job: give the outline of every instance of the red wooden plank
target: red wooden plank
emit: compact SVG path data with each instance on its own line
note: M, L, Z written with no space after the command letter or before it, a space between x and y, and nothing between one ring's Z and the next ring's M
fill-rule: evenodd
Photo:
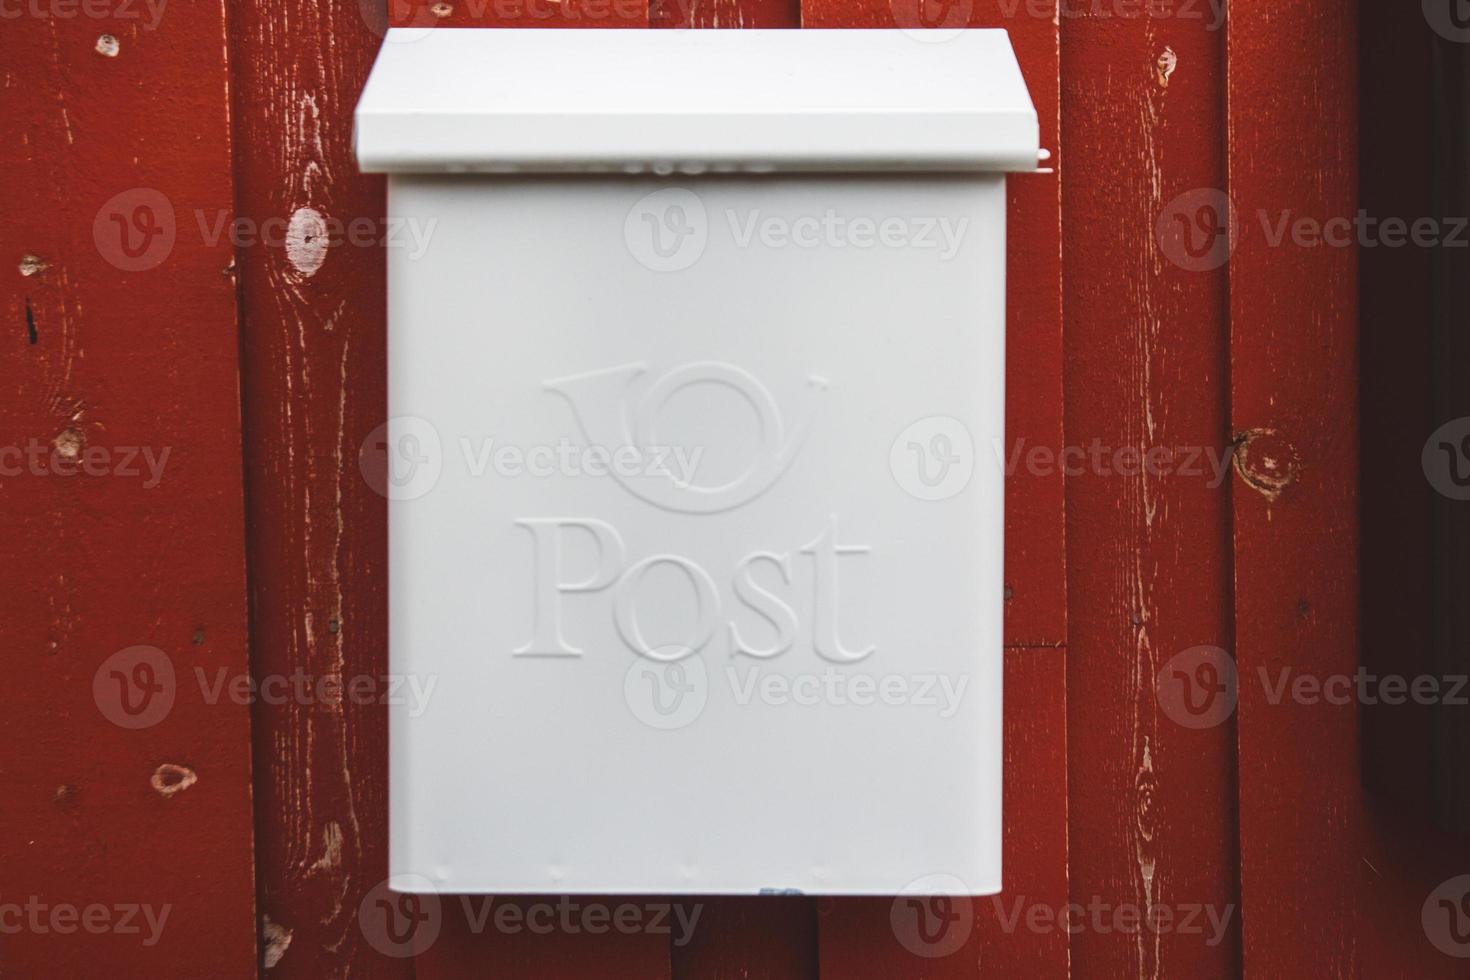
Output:
M1171 716L1180 655L1201 644L1230 647L1228 436L1224 271L1181 250L1171 233L1223 184L1223 37L1208 17L1184 17L1181 7L1144 5L1127 17L1102 4L1063 18L1063 143L1084 165L1064 170L1067 442L1155 452L1155 462L1141 466L1116 456L1067 481L1070 622L1069 729L1082 734L1068 750L1072 900L1118 908L1162 906L1180 928L1081 931L1072 941L1073 963L1080 974L1103 976L1229 976L1239 969L1232 726L1227 715L1214 727L1192 728ZM1194 908L1213 910L1224 934L1196 917L1190 930L1181 921Z
M1061 235L1060 182L1056 174L1013 176L1009 179L1007 326L1007 445L981 448L989 460L1008 467L1006 511L1006 644L1028 646L1060 645L1066 641L1067 616L1064 499L1062 391ZM1017 0L1016 4L962 0L943 6L911 0L804 0L801 23L808 28L913 28L916 44L943 44L944 30L926 33L919 27L934 20L918 11L932 12L942 26L998 27L1008 29L1041 122L1041 146L1059 153L1059 53L1055 0Z
M303 5L292 0L233 4L231 26L237 145L247 149L238 158L239 215L264 237L243 236L237 253L242 285L244 394L255 675L260 681L302 675L310 684L367 677L377 691L386 668L385 503L359 474L359 448L384 418L384 260L375 242L384 233L383 183L358 175L351 148L351 115L384 26L370 21L373 5L344 0ZM374 950L358 921L359 904L386 872L386 718L381 704L294 694L257 705L255 714L260 900L271 977L408 976L409 964ZM336 232L337 244L325 246L320 232L358 220L370 222L372 247Z
M250 976L255 969L249 710L228 698L213 699L194 673L242 675L247 668L243 503L241 489L236 316L229 243L201 238L195 217L226 214L232 202L223 19L219 5L96 13L40 6L12 10L0 31L0 182L7 190L0 211L0 308L5 326L0 333L0 508L6 559L0 566L6 614L0 620L7 684L0 732L0 975L21 977L84 976L103 964L111 977Z
M1237 657L1243 674L1284 666L1323 678L1356 668L1357 525L1355 252L1349 248L1275 247L1262 235L1244 237L1231 262L1232 426L1272 442L1242 467L1248 479L1235 499ZM1358 783L1356 706L1270 704L1261 688L1243 684L1239 709L1242 894L1250 909L1244 928L1244 959L1248 974L1265 977L1311 972L1353 975L1360 971L1358 912L1363 886L1362 797ZM1291 8L1246 1L1233 7L1230 27L1229 127L1232 195L1243 214L1353 214L1356 182L1355 15L1351 5L1306 1ZM1290 50L1290 70L1278 62Z
M1240 459L1244 480L1234 498L1237 655L1243 678L1284 668L1319 678L1353 673L1357 666L1358 535L1356 250L1352 247L1308 247L1244 234L1230 264L1232 426L1237 433L1259 433L1260 450ZM1239 711L1241 886L1248 913L1244 923L1244 965L1248 976L1363 974L1362 937L1377 927L1361 916L1372 873L1364 864L1364 799L1359 785L1357 705L1270 701L1263 685L1242 683ZM1308 0L1287 6L1243 0L1232 6L1229 30L1229 148L1231 193L1240 212L1251 220L1271 221L1288 212L1324 219L1355 214L1357 173L1356 16L1353 4Z
M1007 651L1005 664L1006 706L1004 744L1005 815L1003 853L1005 890L1000 896L930 900L918 895L876 899L824 899L819 901L820 965L823 976L861 978L1064 977L1068 970L1067 902L1066 718L1065 649Z

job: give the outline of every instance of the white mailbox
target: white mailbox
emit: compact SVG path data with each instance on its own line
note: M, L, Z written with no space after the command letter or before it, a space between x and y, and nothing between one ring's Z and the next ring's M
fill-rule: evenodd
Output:
M1038 122L1004 31L955 31L939 43L901 31L428 31L390 31L357 110L357 153L363 170L389 173L389 264L390 666L429 694L391 706L390 866L400 890L533 893L991 893L1000 889L1005 172L1036 168Z

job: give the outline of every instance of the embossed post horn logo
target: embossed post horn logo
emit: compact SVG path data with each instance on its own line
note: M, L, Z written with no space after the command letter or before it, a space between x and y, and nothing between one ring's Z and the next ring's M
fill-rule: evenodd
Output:
M568 400L583 434L592 444L611 449L630 445L646 452L659 444L656 425L661 410L676 393L701 385L723 386L734 392L754 411L759 427L759 446L756 457L743 472L721 484L704 485L668 472L652 472L630 475L613 469L612 474L632 495L669 511L696 514L712 514L740 507L766 492L789 467L807 437L813 409L789 430L774 396L754 375L732 364L711 361L690 363L669 370L650 385L647 364L636 363L546 381L543 386ZM828 386L822 378L809 377L810 402Z

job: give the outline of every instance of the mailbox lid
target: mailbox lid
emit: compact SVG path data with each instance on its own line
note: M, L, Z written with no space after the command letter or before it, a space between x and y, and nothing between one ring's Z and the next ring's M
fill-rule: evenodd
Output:
M356 112L356 153L364 172L543 172L868 171L1024 171L1036 169L1039 146L1038 120L1005 30L944 31L942 42L905 30L543 31L481 29L393 29L388 32Z

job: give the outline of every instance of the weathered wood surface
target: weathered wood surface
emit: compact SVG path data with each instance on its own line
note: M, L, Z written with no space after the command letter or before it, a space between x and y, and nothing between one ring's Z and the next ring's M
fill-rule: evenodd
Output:
M1359 788L1357 708L1270 702L1256 669L1351 675L1358 660L1355 249L1270 246L1257 215L1354 213L1356 42L1352 5L1239 0L1226 33L1206 3L1199 18L1020 3L806 0L804 27L993 25L1010 28L1061 174L1011 180L1008 445L1022 460L1008 484L1005 895L926 911L970 926L954 950L914 949L902 917L925 911L886 900L706 899L687 946L665 934L540 936L477 926L457 895L441 900L438 937L417 960L386 955L375 903L386 868L386 732L383 706L296 699L245 707L199 683L246 670L246 553L255 678L380 679L386 671L385 502L371 487L384 408L383 252L319 234L360 217L384 233L382 181L356 173L350 115L389 16L371 0L261 3L166 9L158 23L24 16L0 27L0 176L14 193L3 206L7 379L0 453L38 441L48 462L133 447L170 452L154 486L140 451L137 475L0 474L9 614L1 625L15 696L0 719L0 901L170 907L157 944L135 933L0 935L0 975L78 975L102 962L113 976L449 976L799 977L804 976L1454 976L1460 966L1427 938L1420 910L1440 881L1470 871L1467 849ZM393 0L392 22L408 26L795 27L793 0L662 0L655 4ZM151 727L123 730L108 720L92 682L116 650L155 645L176 669L171 710ZM1029 925L1032 908L1056 916L1069 900L1085 908L1211 907L1224 928L1161 932ZM1163 468L1091 461L1077 474L1026 466L1025 450L1093 446L1172 450ZM1199 646L1233 654L1239 704L1200 725L1181 699L1210 704ZM1228 194L1242 231L1221 256L1210 210ZM1403 800L1422 787L1422 766L1374 783ZM174 243L154 268L146 243L170 226ZM236 205L249 240L218 233ZM1369 313L1408 315L1389 298L1367 297ZM1395 377L1413 378L1411 348L1395 351ZM1403 483L1364 486L1403 501ZM1373 636L1404 636L1385 616ZM1416 272L1401 252L1391 279ZM1409 744L1413 722L1385 744Z
M256 677L303 675L310 682L367 677L380 692L386 664L386 501L370 487L359 465L360 450L385 418L384 254L377 242L357 246L339 232L331 245L328 223L366 219L381 237L385 210L382 179L359 175L352 151L351 115L385 27L380 12L356 0L263 0L229 7L239 215L270 234L239 248L253 655ZM382 704L294 697L255 709L257 847L264 955L271 977L409 977L411 962L382 955L369 943L359 921L359 905L386 873L386 709ZM369 452L367 466L382 463Z
M1200 645L1231 649L1230 487L1220 468L1230 446L1225 269L1195 262L1168 234L1180 214L1192 222L1207 197L1179 195L1224 189L1224 39L1208 19L1111 15L1110 7L1096 8L1062 20L1062 138L1070 165L1063 168L1066 426L1068 443L1170 451L1144 466L1115 458L1068 481L1066 502L1070 623L1068 688L1070 873L1072 901L1146 909L1156 904L1182 917L1184 906L1214 907L1220 920L1230 914L1226 933L1088 928L1072 938L1072 966L1080 975L1116 977L1233 976L1239 968L1233 723L1227 715L1205 728L1177 721L1180 691L1175 658Z
M231 211L233 194L222 5L182 5L159 11L136 5L60 15L46 6L8 7L0 29L0 304L0 522L4 703L0 713L0 972L5 977L249 976L255 960L249 708L214 688L215 679L246 676L247 644L236 315L231 243L202 232Z
M1233 3L1229 28L1229 150L1231 195L1248 228L1230 261L1231 427L1242 441L1234 499L1236 657L1242 678L1239 707L1239 806L1245 969L1248 976L1358 975L1363 967L1361 909L1370 872L1364 865L1364 806L1358 771L1357 704L1303 704L1289 697L1272 704L1257 672L1289 669L1320 678L1355 672L1357 661L1357 381L1356 250L1271 242L1259 222L1293 212L1321 218L1354 213L1356 196L1355 10L1348 4L1309 0L1285 7L1256 0Z
M1232 423L1238 433L1256 435L1262 450L1240 460L1246 486L1235 493L1236 642L1242 677L1354 678L1359 662L1359 333L1356 279L1359 250L1289 234L1277 245L1260 232L1286 213L1316 221L1354 217L1358 208L1356 16L1353 6L1314 1L1284 7L1250 0L1233 6L1230 33L1229 149L1232 196L1255 236L1244 236L1230 264ZM1264 682L1242 683L1239 720L1241 887L1245 907L1244 968L1246 976L1318 975L1420 977L1463 975L1463 964L1434 944L1456 945L1443 914L1460 911L1433 900L1441 884L1470 870L1464 841L1433 832L1431 811L1412 799L1423 788L1425 742L1412 747L1413 712L1392 714L1360 701L1268 696ZM1407 563L1404 581L1391 585L1371 559L1362 572L1374 611L1366 638L1393 646L1365 651L1364 664L1413 677L1431 668L1420 647L1428 623L1415 618L1418 537L1414 488L1404 494L1401 465L1415 466L1427 430L1415 424L1416 385L1394 392L1394 417L1369 421L1374 453L1364 486L1372 501L1404 500L1392 541L1368 537L1369 555ZM1382 380L1423 377L1424 334L1416 316L1415 275L1425 256L1377 249L1364 282L1365 347L1381 380L1362 391L1377 402ZM1413 165L1426 150L1413 144L1424 92L1414 92L1415 59L1377 77L1386 88L1368 94L1392 118L1374 118L1380 140L1367 159L1403 179L1387 192L1380 173L1370 173L1372 218L1415 218L1429 214ZM1365 6L1365 24L1380 51L1424 49L1425 25ZM1358 716L1364 708L1386 738L1362 753L1377 800L1364 791ZM1382 316L1409 323L1384 353ZM1401 630L1384 607L1400 589L1406 608ZM1385 430L1408 438L1407 454L1380 439ZM1388 761L1398 771L1384 773L1384 751L1405 746ZM1438 897L1454 904L1467 886ZM1373 290L1388 284L1403 297Z
M651 0L649 10L651 27L660 28L735 29L770 29L793 28L801 26L801 0Z

